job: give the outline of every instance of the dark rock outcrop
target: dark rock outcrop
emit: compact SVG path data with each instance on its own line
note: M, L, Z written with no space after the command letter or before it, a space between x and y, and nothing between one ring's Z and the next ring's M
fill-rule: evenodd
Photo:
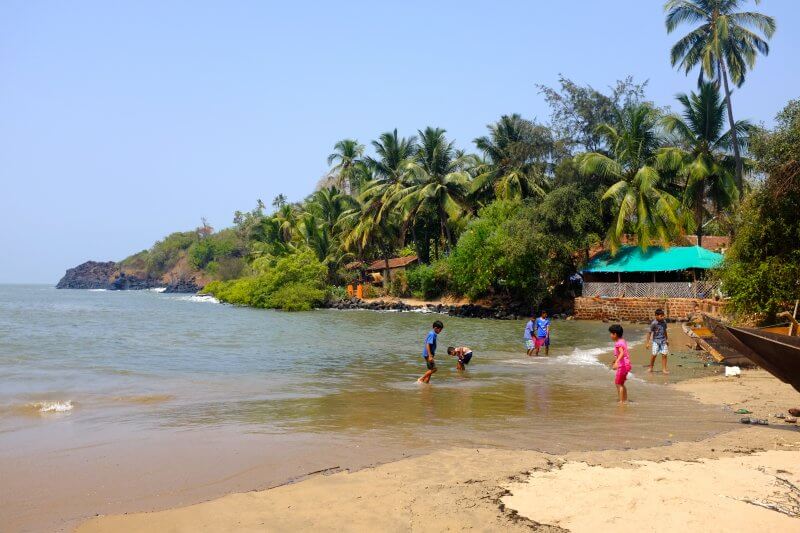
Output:
M110 284L108 288L110 290L141 290L159 287L163 287L163 283L158 280L150 278L141 278L134 275L129 275L124 272L120 272Z
M195 276L190 278L182 278L175 280L168 284L164 292L167 293L197 293L203 288L197 284Z
M118 274L118 269L116 263L112 262L102 262L89 261L68 270L55 287L59 289L108 289L112 281Z
M76 267L67 270L65 274L55 287L59 289L95 289L118 290L139 290L165 286L160 280L149 278L143 278L120 271L119 266L114 262L102 262L88 261Z

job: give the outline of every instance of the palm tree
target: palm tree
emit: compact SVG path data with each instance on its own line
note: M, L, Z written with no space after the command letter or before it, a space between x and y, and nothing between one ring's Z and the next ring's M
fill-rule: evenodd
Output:
M371 141L377 157L367 157L365 161L375 174L378 180L388 183L395 183L400 181L404 163L412 157L416 151L416 137L400 138L396 128L391 132L385 132L380 135L378 140Z
M353 139L344 139L337 142L334 146L334 152L329 155L327 160L329 165L333 165L330 171L331 176L334 177L336 184L348 194L352 194L359 189L363 180L363 163L361 159L364 153L364 146L358 143L358 141Z
M440 230L440 234L449 252L453 243L453 238L448 221L463 212L469 190L470 175L465 169L467 155L459 157L453 142L447 142L444 129L427 127L424 131L419 131L419 146L415 158L405 165L407 176L403 188L397 194L398 205L407 208L412 219L425 209L430 208L436 215Z
M740 194L743 188L743 163L733 114L729 79L739 87L744 83L747 70L753 68L758 54L768 55L769 51L768 41L773 35L777 26L774 18L755 12L739 11L743 0L670 0L665 3L667 33L670 33L683 23L701 24L679 40L671 49L671 61L673 66L677 65L687 73L697 66L701 67L700 80L706 77L723 83L736 167L736 184ZM756 5L761 0L755 0Z
M612 202L615 210L614 219L607 233L607 241L614 253L620 247L622 236L627 233L635 234L639 245L644 249L658 242L666 245L683 229L684 223L681 216L679 201L663 189L664 182L656 167L656 152L661 144L657 131L657 113L650 105L638 104L617 112L616 125L604 124L597 129L606 139L610 148L610 156L596 152L580 154L575 158L579 171L584 175L617 180L603 195L603 200Z
M335 232L335 228L344 212L355 206L356 202L352 196L342 193L336 186L316 191L312 196L307 206L307 210L317 216L324 225L325 228L332 236Z
M287 198L283 193L279 194L273 199L272 203L272 207L277 210L284 206L287 202Z
M669 115L663 120L666 131L676 136L679 146L662 149L658 155L659 167L677 171L685 180L684 205L693 211L698 246L702 245L703 226L707 202L717 214L722 209L736 203L738 196L735 179L736 160L729 154L734 142L732 132L737 131L737 140L743 147L750 125L747 121L736 121L734 130L724 131L725 105L715 84L703 81L697 93L681 94L676 97L683 107L683 115Z
M536 125L516 114L502 116L498 122L488 126L489 135L476 138L474 142L488 160L488 164L482 165L473 184L474 192L479 193L491 190L496 197L504 199L518 199L535 195L542 197L545 193L545 165L542 158L548 150L547 142L542 136Z
M298 221L298 214L295 206L288 204L283 204L274 215L274 217L278 225L279 237L283 243L290 243L293 237Z

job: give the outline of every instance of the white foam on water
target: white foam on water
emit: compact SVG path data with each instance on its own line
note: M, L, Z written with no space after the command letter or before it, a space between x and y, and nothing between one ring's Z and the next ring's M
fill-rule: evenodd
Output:
M149 291L159 293L163 293L166 289L166 287L157 287L153 288L147 289Z
M97 288L95 289L88 289L89 292L106 292L107 290L108 289L101 288Z
M568 355L563 355L553 358L554 361L569 365L582 366L607 366L599 361L599 356L610 351L609 348L596 347L587 349L576 348Z
M40 402L33 405L38 408L39 413L61 412L65 412L73 410L73 405L71 401L59 402L61 401L56 401L52 402Z
M179 296L173 297L174 300L195 302L204 303L210 303L219 304L220 302L218 299L210 295L196 294L191 295Z

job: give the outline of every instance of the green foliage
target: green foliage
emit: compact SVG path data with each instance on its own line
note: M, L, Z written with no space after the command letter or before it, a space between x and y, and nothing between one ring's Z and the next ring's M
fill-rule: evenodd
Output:
M253 276L222 282L213 282L205 287L204 292L215 296L221 301L237 305L244 305L261 308L271 308L289 311L309 310L323 302L326 296L325 283L327 268L317 260L311 251L303 251L273 260L262 258L254 267L257 273Z
M407 271L406 274L409 289L415 298L427 300L439 297L447 288L449 271L448 267L449 263L445 260L441 260L429 265L421 264Z
M205 237L193 243L188 250L188 259L191 266L196 269L201 270L206 268L209 264L222 258L241 255L243 252L239 239L235 231L228 229Z
M176 264L184 252L198 241L197 233L193 231L187 232L176 232L169 235L161 241L156 242L149 252L147 258L146 267L151 276L157 277L162 275Z
M732 247L726 255L724 266L720 274L726 294L730 297L734 310L743 315L756 313L759 320L769 321L777 311L789 309L795 300L800 298L800 190L800 174L797 163L800 152L800 101L794 100L778 115L776 130L756 132L751 148L758 162L758 169L768 175L763 186L755 190L743 206Z
M755 314L760 321L770 321L777 312L789 309L793 301L800 297L800 291L797 280L800 280L800 251L796 251L786 258L776 257L768 257L759 262L749 263L733 260L727 261L721 274L724 282L724 289L730 299L730 304L737 313L744 316Z
M345 286L329 286L327 295L328 299L333 301L346 300L350 298L350 297Z
M391 296L400 297L408 295L409 291L409 284L407 274L404 270L398 270L393 276L389 284L389 289L388 291Z

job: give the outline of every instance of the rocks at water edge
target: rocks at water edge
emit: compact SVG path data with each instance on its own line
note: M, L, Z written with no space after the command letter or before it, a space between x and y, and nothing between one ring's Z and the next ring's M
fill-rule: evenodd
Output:
M88 261L76 267L68 269L56 286L57 289L95 289L118 290L138 290L163 287L163 283L156 279L140 277L120 271L119 265L112 261L104 262Z
M197 284L195 276L190 278L182 278L175 280L168 284L164 292L167 293L197 293L203 288Z
M400 301L394 301L386 302L382 300L372 301L365 301L355 298L329 301L323 307L342 310L353 309L361 309L377 311L424 311L445 314L456 317L508 320L514 320L527 317L526 311L521 308L500 306L496 307L490 307L473 304L456 305L434 304L428 304L420 306L413 306ZM569 318L566 314L554 314L551 319Z
M56 286L59 289L108 289L112 281L118 275L118 269L116 263L111 261L105 262L88 261L73 268L68 269Z

